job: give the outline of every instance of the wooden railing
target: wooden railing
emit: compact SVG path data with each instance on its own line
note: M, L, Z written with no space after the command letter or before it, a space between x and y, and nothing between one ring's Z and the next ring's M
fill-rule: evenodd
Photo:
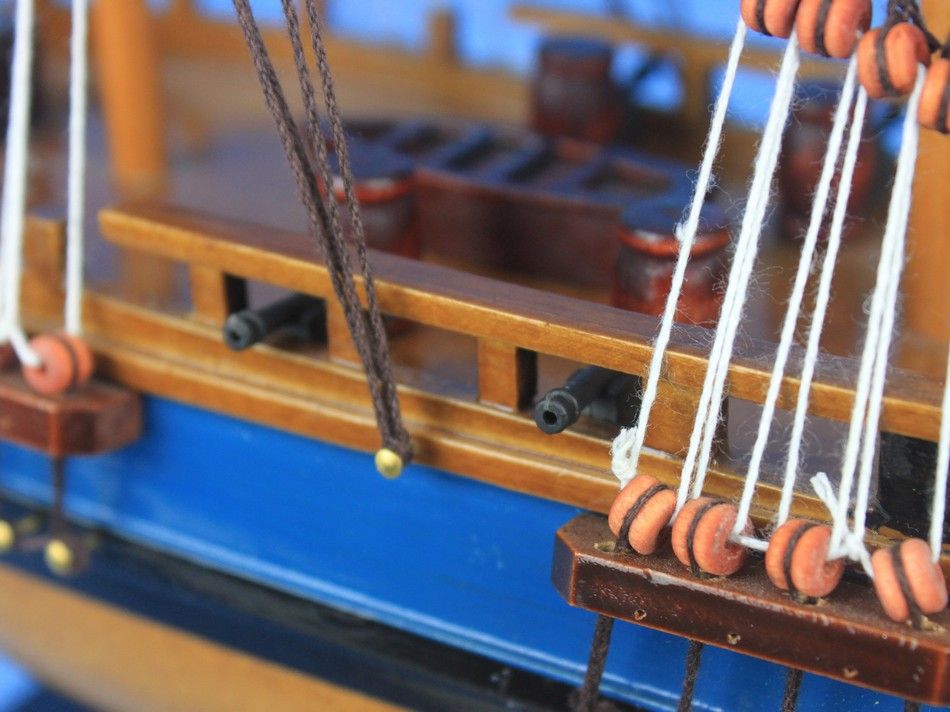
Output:
M516 368L515 349L547 354L643 376L649 364L657 321L651 317L506 283L428 263L372 251L380 302L384 313L478 339L481 351L500 349L509 352L512 369ZM304 235L211 218L186 211L141 205L101 212L101 230L112 243L185 263L204 272L199 289L207 289L209 273L221 283L217 288L223 292L226 275L255 280L333 300L332 288L326 267L315 257L316 250ZM891 370L881 423L884 430L932 441L937 440L940 415L938 385L901 370ZM851 359L825 355L818 362L809 413L835 420L846 420L850 416L857 366ZM664 385L691 393L701 388L705 367L705 350L696 344L708 343L708 332L700 327L677 327L667 357ZM728 393L734 397L761 404L767 389L775 347L767 342L745 340L739 345L729 372ZM799 380L789 375L783 380L779 408L793 407ZM349 350L336 341L347 338L345 331L331 329L330 353ZM517 395L511 394L501 400L514 403ZM482 389L498 390L486 381ZM788 371L797 371L795 357ZM203 301L203 295L195 294L194 302Z
M670 29L651 28L639 25L629 20L612 16L549 9L521 3L513 8L511 15L514 20L536 25L553 34L571 34L602 37L619 44L632 44L651 52L660 53L676 61L676 69L680 76L683 88L683 105L676 115L701 133L705 133L708 124L711 99L710 86L714 72L724 66L726 58L726 44L722 38L704 37ZM776 67L779 55L776 50L759 46L749 46L743 53L740 66L772 73ZM826 77L840 74L840 63L809 59L803 62L801 74L807 77Z
M185 264L191 275L191 304L161 309L136 305L104 286L91 286L85 300L85 331L97 353L102 373L139 390L354 448L373 451L379 442L364 378L340 315L335 313L331 283L311 241L303 235L156 206L136 205L102 211L99 222L107 239L124 248ZM583 426L552 436L542 434L524 409L534 391L534 359L541 353L639 375L647 370L656 319L600 305L468 274L442 266L371 252L383 312L476 341L476 352L465 351L477 372L477 398L435 388L427 380L415 381L401 368L400 396L419 462L509 488L599 511L607 510L617 490L609 471L608 430ZM224 345L221 331L234 281L254 280L328 299L329 313L328 343L324 349L291 350L263 344L236 355ZM641 468L670 483L676 483L706 364L704 347L709 335L703 328L677 327L668 356L660 397L652 419ZM28 322L33 330L54 327L61 317L62 226L33 220L24 283ZM881 428L931 441L937 439L939 385L899 370L890 371ZM856 364L840 357L822 356L812 398L812 414L843 421L849 416ZM730 369L729 394L760 403L766 391L774 346L744 339ZM706 492L723 497L737 497L745 477L724 457L712 465ZM779 500L776 486L761 482L752 515L760 524L769 521ZM828 513L815 497L799 492L792 507L796 515L823 519ZM783 385L779 407L792 407L799 382L790 376ZM413 331L393 342L413 342ZM797 353L788 371L797 372Z

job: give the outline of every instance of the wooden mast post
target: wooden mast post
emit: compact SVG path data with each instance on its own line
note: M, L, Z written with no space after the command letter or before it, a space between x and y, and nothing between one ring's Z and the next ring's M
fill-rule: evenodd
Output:
M113 177L122 192L152 193L164 190L167 173L167 155L165 135L165 120L158 55L150 14L145 0L98 0L94 3L92 18L96 52L96 67L107 131Z
M95 65L102 108L108 139L111 172L116 189L125 199L161 196L167 188L168 164L165 115L158 48L147 0L98 0L93 4L91 23L95 53ZM169 263L135 252L124 252L123 257L123 284L129 297L162 302L174 292L173 271Z

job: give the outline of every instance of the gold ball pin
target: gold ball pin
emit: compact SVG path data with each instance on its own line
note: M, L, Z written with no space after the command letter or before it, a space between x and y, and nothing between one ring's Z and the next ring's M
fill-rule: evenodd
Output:
M375 464L376 468L381 475L388 479L395 479L401 474L404 464L401 456L392 450L387 448L381 448L375 455Z
M47 543L44 553L44 559L49 569L57 575L64 576L71 574L75 563L75 559L74 552L68 544L60 539L53 539Z
M0 553L6 553L12 550L16 542L17 535L14 527L12 523L5 519L0 521Z

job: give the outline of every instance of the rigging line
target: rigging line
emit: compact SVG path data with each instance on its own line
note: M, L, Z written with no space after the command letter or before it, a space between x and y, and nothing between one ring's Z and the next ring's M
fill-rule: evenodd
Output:
M687 650L686 657L684 680L680 698L677 708L677 712L691 712L695 689L701 662L701 654L706 644L696 640L690 639Z
M72 12L70 86L67 234L65 305L64 321L66 332L78 336L81 331L83 281L85 181L88 61L88 0L73 0Z
M3 313L0 319L0 339L10 341L20 361L28 367L39 367L43 362L29 345L20 323L20 303L23 262L23 248L28 172L28 147L31 104L34 27L34 0L18 0L16 7L8 125L7 130L0 232L2 243L0 250L3 274Z
M784 53L769 116L760 147L736 251L737 257L732 269L723 310L717 330L718 350L714 344L700 401L701 410L697 414L697 422L702 415L704 422L696 424L691 438L689 467L684 463L683 477L688 479L700 442L699 436L702 432L701 449L692 490L693 498L701 494L707 472L711 450L720 416L720 405L723 399L726 378L757 251L770 196L772 180L778 163L784 129L790 110L800 58L797 36L793 31Z
M712 178L713 165L718 154L728 107L747 32L746 24L740 18L730 48L723 83L716 102L702 161L687 219L675 229L680 245L671 285L657 337L655 341L638 419L635 427L621 430L612 446L612 469L622 488L635 476L644 443L651 412L657 396L658 384L662 374L665 354L675 321L676 308L685 278L686 268L698 228L702 209Z
M894 320L894 306L887 308L889 302L896 304L897 288L904 262L904 243L910 207L919 136L917 113L925 75L923 68L918 67L917 82L906 108L901 146L877 271L876 284L872 299L867 335L865 341L843 465L842 480L836 504L829 553L832 558L846 555L863 563L868 568L867 553L862 544L867 493L862 491L870 487L870 460L866 463L867 475L862 464L862 480L858 489L858 505L863 498L865 507L855 509L855 528L849 535L847 531L848 504L860 452L869 453L874 444L879 417L887 359ZM862 433L873 441L861 449ZM859 528L862 533L862 541L856 539ZM875 367L878 360L884 361L879 368Z
M794 712L797 710L799 697L803 678L803 673L800 669L789 667L787 671L781 706L781 712Z
M893 233L893 245L888 263L886 300L883 307L882 326L876 351L868 413L865 426L853 527L851 538L856 549L859 545L866 556L863 545L867 510L870 494L871 480L890 351L896 318L900 282L905 260L905 243L913 192L914 170L917 159L920 127L917 117L926 71L922 64L918 69L917 83L907 106L901 150L895 180L894 195L889 211L885 234Z
M832 282L842 239L845 220L862 136L868 98L864 87L859 87L851 123L849 139L839 181L835 206L822 265L815 305L809 332L799 385L781 496L776 520L779 525L785 522L789 517L795 482L799 464L801 447L811 388L818 359L819 348L827 311L830 302Z
M948 358L942 407L942 414L940 436L938 446L931 519L929 535L929 540L933 561L939 561L942 548L942 541L943 525L946 512L946 501L948 478L950 470L950 352Z
M297 10L292 0L281 0L292 48L296 71L307 114L309 144L314 152L327 200L321 201L328 219L328 228L324 234L328 243L327 256L333 272L351 275L347 245L339 216L339 211L333 192L332 177L325 144L319 123L319 117L314 87L304 53ZM385 406L388 400L387 395L382 387L383 379L376 354L378 350L370 341L369 329L354 289L351 285L341 284L344 297L340 300L366 370L373 403L384 441L387 446L392 446L395 439L393 421ZM315 193L314 200L320 200L319 193Z
M572 707L573 712L594 712L597 708L600 687L610 647L612 633L614 625L614 619L601 613L597 618L585 675L582 686L578 689L576 702Z
M334 291L344 310L353 340L365 369L378 425L385 446L403 456L403 462L408 462L408 451L404 455L399 449L400 443L394 438L388 426L391 419L385 417L386 405L379 397L380 388L372 357L353 280L346 257L346 246L341 235L332 232L328 214L318 195L317 183L302 142L248 0L233 0L239 24L246 40L267 107L273 116L284 151L297 185L299 196L308 214L311 231L326 261Z
M368 257L364 225L355 189L348 147L338 107L321 27L320 12L315 0L307 0L306 6L313 47L320 72L328 117L330 122L346 200L354 233L357 257L364 283L364 289L367 297L369 320L372 334L376 343L372 353L377 356L377 367L391 422L392 432L398 443L397 451L407 463L412 455L410 438L403 425L395 380L392 376L386 333Z
M781 131L787 118L787 109L781 112L781 105L786 103L784 96L793 83L798 61L797 44L793 35L786 48L782 63L782 68L759 149L740 234L736 244L733 263L728 279L728 284L712 346L687 453L682 470L676 510L680 511L688 496L690 483L693 483L693 497L701 492L704 476L691 480L707 427L714 431L719 420L719 409L713 407L715 386L727 339L729 322L739 318L735 311L737 296L743 283L748 280L757 248L758 231L752 229L760 205L763 216L768 201L771 175L768 165L771 161L770 154L777 156L781 138ZM767 172L770 181L765 183ZM728 356L724 365L728 368Z
M765 401L763 405L756 436L732 535L736 537L742 534L751 506L783 378L790 353L810 271L816 250L819 235L828 207L832 182L838 163L855 92L856 76L856 56L850 62L836 111L817 189L812 205L811 215L791 293Z

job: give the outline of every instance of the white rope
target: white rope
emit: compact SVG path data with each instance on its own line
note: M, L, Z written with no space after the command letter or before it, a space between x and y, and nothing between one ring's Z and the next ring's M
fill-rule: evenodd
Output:
M950 353L948 359L942 407L942 415L940 437L938 445L931 520L929 538L933 561L937 562L941 555L943 528L945 514L948 474L950 470Z
M0 258L2 265L3 314L0 320L0 339L9 340L22 363L33 368L42 364L35 352L30 348L20 322L20 297L23 262L23 237L25 218L33 53L34 13L33 0L18 0L16 8L9 114L6 142L0 235L2 239Z
M841 171L835 207L818 285L816 301L806 347L789 444L789 450L783 480L783 486L776 521L779 526L789 518L797 472L811 388L827 311L830 301L832 281L843 234L843 230L863 131L868 97L865 90L860 87L851 123L849 140ZM832 505L829 510L834 511L836 505Z
M636 475L639 459L644 443L651 412L655 402L665 354L674 324L677 305L684 281L687 265L698 228L701 212L712 177L713 164L718 154L729 102L747 32L745 24L740 18L730 48L723 83L717 99L687 220L675 229L680 243L679 252L658 334L655 342L636 426L622 430L612 444L612 469L622 488Z
M791 349L811 266L830 197L832 180L836 169L855 91L856 58L851 59L835 115L811 212L809 225L805 237L796 274L777 349L766 398L763 404L756 437L732 535L735 538L741 536L750 510L781 386ZM794 477L794 469L791 475L786 470L786 477Z
M65 307L64 319L66 332L78 336L81 331L83 280L84 225L87 102L88 51L87 47L88 29L88 0L73 0L72 13L70 95L67 232Z
M865 520L870 488L872 468L889 353L893 332L899 283L904 264L904 244L911 203L914 171L918 150L919 128L916 118L925 75L924 68L918 67L917 83L907 106L902 133L902 141L884 234L869 318L868 331L862 355L859 377L836 508L829 553L832 558L845 556L862 562L870 574L867 551L864 545ZM852 484L859 455L861 464L854 514L854 527L847 532L847 514Z
M800 63L797 36L793 33L787 44L778 77L769 115L760 146L739 238L706 375L688 452L683 468L677 502L677 512L686 500L685 490L698 450L702 447L692 491L693 498L701 495L713 442L720 415L720 407L731 355L742 312L770 196L772 181L781 149L782 137L794 94L795 79Z

